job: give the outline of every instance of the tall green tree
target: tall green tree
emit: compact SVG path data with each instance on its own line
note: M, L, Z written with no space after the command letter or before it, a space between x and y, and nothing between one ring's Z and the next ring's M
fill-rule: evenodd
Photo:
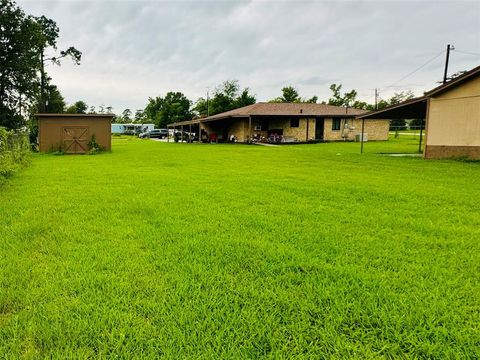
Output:
M164 128L169 124L177 121L190 120L193 116L191 109L192 102L181 92L169 92L163 97L149 98L148 103L144 111L147 119L153 122L157 127Z
M212 98L208 101L204 98L199 98L195 104L193 110L197 115L202 116L213 115L235 109L241 107L251 105L256 103L256 99L255 95L251 94L249 88L241 89L238 80L227 80L215 88Z
M342 86L341 84L331 84L330 89L333 93L331 97L329 98L328 103L329 105L342 106L347 106L352 107L355 102L357 94L357 91L352 89L351 91L342 94L341 92Z
M121 122L126 123L130 123L131 121L132 111L128 108L127 108L122 112L121 117L124 120Z
M57 87L58 86L48 84L46 87L46 102L45 113L61 113L65 112L66 104L62 95Z
M140 109L137 109L134 116L134 122L137 123L145 123L147 119L146 115L144 110Z
M78 101L66 108L66 113L75 114L86 114L89 107L88 106L84 101Z
M284 103L294 103L303 102L300 100L302 100L296 88L290 85L281 89L283 95L272 100L271 101L271 102Z
M23 126L25 122L22 115L28 107L32 105L38 92L39 86L37 74L39 68L39 64L36 49L39 42L38 28L34 20L28 16L11 0L0 0L0 125L9 128L17 128Z
M57 40L59 36L59 29L55 21L42 15L42 16L33 18L38 27L39 37L39 42L37 49L40 62L40 85L41 89L40 102L40 112L45 112L46 102L46 97L45 93L46 87L46 79L45 66L48 62L57 65L61 65L61 60L66 57L70 57L75 64L79 65L81 60L82 53L74 47L70 47L57 53ZM49 49L53 50L54 54L48 57L46 53Z
M308 103L315 103L319 100L317 96L313 96L313 97L308 99L304 98L301 97L297 89L294 87L290 85L281 89L283 95L274 99L270 100L270 102L277 103L299 103L303 102Z

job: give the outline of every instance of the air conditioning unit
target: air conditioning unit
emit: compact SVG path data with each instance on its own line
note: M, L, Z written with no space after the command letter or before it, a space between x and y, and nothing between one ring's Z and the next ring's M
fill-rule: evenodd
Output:
M362 134L360 133L355 135L355 141L357 142L361 142L362 140ZM365 133L363 135L363 142L368 142L368 135L369 134Z

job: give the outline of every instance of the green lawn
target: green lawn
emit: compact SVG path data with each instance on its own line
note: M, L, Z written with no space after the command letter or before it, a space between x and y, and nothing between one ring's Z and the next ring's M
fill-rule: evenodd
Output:
M114 137L113 152L94 156L34 155L30 166L9 179L0 189L0 358L155 358L162 355L168 358L216 359L225 358L480 358L480 162L426 161L419 158L379 156L378 152L415 152L418 143L413 139L398 139L385 143L365 143L365 154L359 155L359 143L341 143L272 147L233 145L171 144Z

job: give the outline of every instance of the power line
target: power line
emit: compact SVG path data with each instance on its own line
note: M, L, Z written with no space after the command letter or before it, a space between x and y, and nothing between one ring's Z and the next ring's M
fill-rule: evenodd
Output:
M441 55L444 54L444 50L442 50L442 51L414 70L401 78L390 85L385 87L381 90L380 91L382 92L387 89L393 87L400 82L404 80L415 73L420 70L427 65L433 61Z
M462 51L455 49L455 53L456 52L463 54L466 54L476 56L480 56L480 53L470 52Z

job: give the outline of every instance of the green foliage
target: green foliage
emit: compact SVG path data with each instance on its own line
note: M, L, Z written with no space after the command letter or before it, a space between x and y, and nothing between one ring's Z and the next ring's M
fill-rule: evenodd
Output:
M289 103L297 102L301 102L301 98L298 93L297 89L292 86L288 86L281 89L282 91L282 96L272 100L272 102Z
M302 102L309 103L317 103L318 99L317 95L312 97L313 98L308 99L302 98L299 94L297 89L292 86L288 86L281 89L282 93L282 96L269 101L269 102L278 103L298 103Z
M143 123L147 122L147 118L146 114L144 110L138 109L140 110L136 110L134 118L134 122L137 123Z
M202 117L207 116L207 106L208 108L208 114L213 115L246 106L251 105L256 103L256 97L250 93L250 89L248 88L241 90L238 80L227 80L215 88L212 98L208 102L208 107L207 104L207 100L203 98L198 99L193 110L198 115Z
M66 108L66 113L75 114L86 114L88 109L88 105L83 101L78 101Z
M412 129L416 130L425 129L425 120L423 119L413 119L409 121L409 128Z
M378 110L385 108L389 106L398 104L405 101L409 100L415 97L411 91L405 91L403 92L395 93L391 98L386 100L380 99L378 103ZM390 130L402 130L400 131L406 130L407 124L405 119L392 119L390 122Z
M93 134L87 145L89 149L88 154L93 155L97 154L105 150L103 148L96 140L96 136L97 135Z
M18 128L24 125L24 121L21 117L20 108L25 108L29 106L38 94L39 86L38 76L39 64L38 54L39 36L38 28L32 17L27 16L12 0L0 0L0 7L0 119L0 125L12 129Z
M408 90L410 91L405 91L396 93L389 99L383 100L385 99L380 99L378 103L378 109L380 110L389 106L398 104L400 103L414 98L415 96L412 91Z
M48 84L46 88L46 108L45 113L61 113L65 112L65 108L66 104L62 95L57 87L57 86Z
M0 191L0 322L0 353L8 358L55 359L79 358L206 359L479 359L480 314L478 310L480 253L478 208L480 164L378 156L376 152L416 152L417 141L366 142L364 155L359 154L359 143L335 143L278 147L178 144L120 138L113 139L113 152L98 157L33 155L34 164L11 179Z
M168 124L179 121L190 120L193 115L190 109L191 105L191 101L181 92L169 92L163 97L149 98L148 103L144 111L144 114L150 123L151 120L158 128L165 128Z
M0 184L2 184L6 177L11 175L26 163L28 159L29 149L30 148L27 133L9 131L4 128L0 127Z
M344 106L353 107L354 104L356 100L357 92L356 90L352 89L351 91L341 94L342 85L332 84L330 87L330 89L333 93L331 98L329 98L328 103L329 105L340 106Z
M0 0L0 126L14 129L26 125L21 113L29 112L31 113L48 111L47 102L57 110L63 101L57 89L49 85L49 79L44 69L46 63L60 64L62 58L70 56L77 65L80 61L82 53L73 47L71 47L49 58L45 57L45 50L56 50L59 29L54 21L44 16L27 16L12 0ZM51 96L55 98L51 101Z

